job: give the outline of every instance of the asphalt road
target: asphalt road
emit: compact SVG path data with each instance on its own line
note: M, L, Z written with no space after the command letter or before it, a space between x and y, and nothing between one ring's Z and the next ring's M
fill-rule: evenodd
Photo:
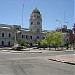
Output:
M24 53L26 52L22 53L14 53L4 52L0 52L0 75L75 75L75 66L73 65L71 65L63 63L52 61L51 61L47 59L48 56L52 56L64 54L74 54L75 52L73 51L48 51L50 52L38 53Z

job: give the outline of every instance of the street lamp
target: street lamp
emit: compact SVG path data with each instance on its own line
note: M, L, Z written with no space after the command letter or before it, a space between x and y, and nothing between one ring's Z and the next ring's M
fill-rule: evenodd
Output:
M55 21L58 21L61 25L61 34L62 32L62 25L61 21L57 20Z
M61 25L61 34L62 32L62 25L61 21L57 20L55 21L58 21ZM62 44L61 42L62 48L63 50L63 38L61 38Z

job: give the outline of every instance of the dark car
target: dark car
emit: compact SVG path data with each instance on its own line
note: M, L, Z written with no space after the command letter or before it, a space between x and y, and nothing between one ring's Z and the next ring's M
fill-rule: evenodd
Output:
M17 48L15 49L20 51L20 50L24 48L21 46L17 46L19 47L15 47Z

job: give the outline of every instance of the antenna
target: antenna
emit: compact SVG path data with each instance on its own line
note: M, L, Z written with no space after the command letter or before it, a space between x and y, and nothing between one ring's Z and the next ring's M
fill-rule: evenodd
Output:
M22 28L23 26L23 15L24 9L24 5L23 3L22 10Z

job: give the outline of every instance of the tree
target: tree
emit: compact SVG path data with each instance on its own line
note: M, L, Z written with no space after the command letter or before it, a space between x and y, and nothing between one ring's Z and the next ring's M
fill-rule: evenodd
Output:
M49 48L50 51L50 45L57 45L61 46L62 44L62 33L60 32L55 32L51 31L53 32L48 33L45 38L45 40L48 42ZM56 50L56 47L55 48Z
M62 37L62 33L60 32L56 32L52 35L54 35L53 44L55 45L55 49L56 51L56 46L62 46L62 41L63 41Z
M66 49L70 48L69 47L69 40L67 38L66 43Z
M37 47L39 48L41 45L41 41L37 41Z
M20 44L18 45L25 46L26 42L25 39L21 38L20 38L18 42Z
M48 33L45 37L46 42L47 40L49 47L49 51L50 49L50 45L52 44L53 38L53 33L55 32L52 32Z
M49 44L48 43L45 39L41 41L41 45L44 49L45 51L45 47Z
M54 38L53 41L54 39L54 44L61 46L62 44L63 39L62 38L62 33L60 32L55 32L54 34Z

